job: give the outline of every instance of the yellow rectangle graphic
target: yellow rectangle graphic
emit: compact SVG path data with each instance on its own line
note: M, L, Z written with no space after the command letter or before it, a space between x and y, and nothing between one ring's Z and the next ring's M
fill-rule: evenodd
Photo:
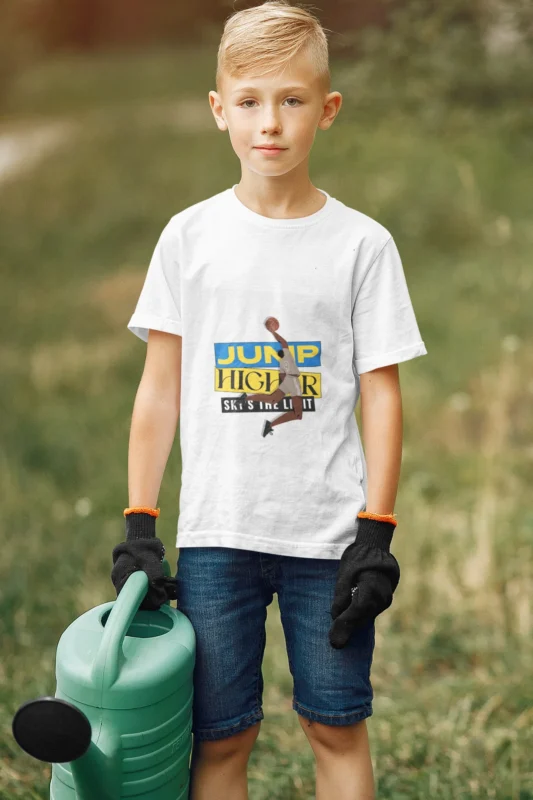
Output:
M225 368L215 367L215 391L225 393L236 393L241 394L245 392L252 394L260 393L271 394L277 389L281 382L279 370L272 370L260 368L254 369L238 368ZM321 372L301 372L298 377L303 397L321 398Z

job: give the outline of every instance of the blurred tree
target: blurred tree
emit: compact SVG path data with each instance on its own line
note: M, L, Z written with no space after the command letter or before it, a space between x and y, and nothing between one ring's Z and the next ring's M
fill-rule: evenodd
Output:
M34 52L36 45L26 29L20 23L20 7L15 0L0 0L0 106L2 105L16 76L34 57Z
M191 41L201 38L203 29L216 26L221 30L225 20L236 11L259 5L251 0L197 0L193 3L173 0L153 0L149 3L144 0L33 0L18 7L21 23L32 29L47 51L70 49L79 50L92 50L103 47L137 46L156 42ZM404 4L406 0L320 0L316 3L299 2L295 3L308 8L320 18L325 27L333 31L330 39L332 52L352 50L357 47L356 41L344 34L371 25L381 27L386 26L392 9Z
M360 57L354 61L346 78L346 91L350 98L345 114L350 107L360 114L365 108L377 110L396 108L437 121L447 115L451 109L510 109L514 102L514 112L522 119L532 121L533 79L533 4L519 0L479 0L475 3L464 0L447 0L445 4L434 0L410 0L405 6L394 10L386 29L368 28L352 33L360 43ZM502 18L505 18L505 48L501 42L497 46Z

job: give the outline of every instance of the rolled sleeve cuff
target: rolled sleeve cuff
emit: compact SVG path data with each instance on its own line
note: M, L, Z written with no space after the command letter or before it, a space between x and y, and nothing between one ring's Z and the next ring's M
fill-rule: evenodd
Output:
M182 334L182 326L181 321L162 318L156 316L134 313L131 318L127 326L129 330L145 342L148 342L148 330L152 329L170 333L181 336Z
M404 347L397 350L382 354L360 358L355 360L356 371L360 374L382 367L406 361L427 354L427 350L423 341L415 344Z

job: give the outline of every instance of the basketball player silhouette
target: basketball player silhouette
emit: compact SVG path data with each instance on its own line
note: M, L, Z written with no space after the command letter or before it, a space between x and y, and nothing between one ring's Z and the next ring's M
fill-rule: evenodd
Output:
M254 400L272 403L276 403L288 393L293 397L293 410L285 412L272 421L265 420L262 433L263 438L268 434L273 434L273 427L283 423L302 419L302 412L303 404L301 387L298 378L300 372L288 347L286 340L276 332L280 325L275 317L268 317L265 321L265 327L276 339L283 348L276 352L280 357L280 382L277 389L270 394L253 394L249 395L245 392L237 398L243 408L244 400Z

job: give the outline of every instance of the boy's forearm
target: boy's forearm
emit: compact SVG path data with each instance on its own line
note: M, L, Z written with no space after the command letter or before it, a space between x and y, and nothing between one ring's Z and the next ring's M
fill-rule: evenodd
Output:
M175 437L179 416L179 407L176 407L175 392L158 392L144 384L141 380L135 400L131 424L128 455L128 477L129 507L145 506L156 508L163 475Z
M401 468L402 450L402 404L400 389L392 386L361 397L361 415L365 457L367 468L367 498L366 511L379 514L392 514L394 510Z

